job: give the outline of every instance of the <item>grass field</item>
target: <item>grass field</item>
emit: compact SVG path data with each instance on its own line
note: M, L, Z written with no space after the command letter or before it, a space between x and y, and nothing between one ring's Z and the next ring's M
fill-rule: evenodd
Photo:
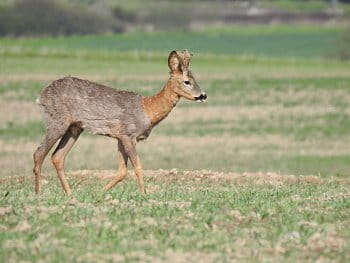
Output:
M38 54L45 54L49 51L51 55L61 56L92 55L90 56L104 55L108 57L110 53L132 51L166 53L174 48L179 49L187 48L194 52L209 53L229 55L239 55L277 57L301 57L305 58L314 57L329 56L336 52L337 42L342 34L347 31L346 27L332 27L304 26L297 28L290 26L273 25L268 27L260 26L230 27L214 27L208 28L199 32L176 32L168 33L164 32L144 33L132 33L120 35L90 36L74 36L70 37L44 38L2 39L0 52L15 55L18 51L21 57L24 53L28 56L34 56Z
M350 63L329 58L330 53L336 48L332 43L345 29L308 27L298 28L276 26L269 28L261 27L212 29L194 34L180 33L170 36L163 33L95 37L0 39L0 261L16 262L23 261L131 261L141 260L151 262L164 260L181 262L248 261L296 261L345 262L350 260L349 227L350 121ZM117 170L116 142L109 138L83 134L67 159L66 168L73 191L72 199L64 196L48 157L44 167L45 184L42 196L33 195L32 154L43 137L45 129L40 111L34 102L41 89L60 76L72 75L96 81L113 87L130 90L149 95L159 91L168 78L167 55L173 49L186 47L194 51L192 70L201 87L208 95L208 103L202 104L182 101L164 122L154 129L148 140L139 144L138 150L146 172L147 195L140 195L137 190L135 177L131 171L126 181L107 193L100 191Z

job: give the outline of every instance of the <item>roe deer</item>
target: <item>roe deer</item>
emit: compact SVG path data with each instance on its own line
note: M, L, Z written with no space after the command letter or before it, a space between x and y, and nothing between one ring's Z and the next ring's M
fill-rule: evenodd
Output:
M172 51L168 58L168 65L171 71L169 79L165 86L157 95L145 97L132 92L113 89L90 81L72 77L67 77L55 81L44 89L40 95L38 102L44 109L47 127L45 139L34 153L35 192L39 195L41 187L41 170L44 159L55 143L61 138L60 142L52 155L52 162L55 168L64 191L68 196L72 193L65 176L64 167L65 158L83 130L88 130L93 133L112 137L118 139L118 152L119 164L117 177L105 186L104 190L109 190L122 180L127 175L127 163L130 159L137 177L139 190L144 194L143 173L141 163L136 151L136 142L147 138L153 127L166 117L175 106L181 97L202 102L206 100L207 96L198 86L189 68L190 61L192 54L185 50L183 51Z

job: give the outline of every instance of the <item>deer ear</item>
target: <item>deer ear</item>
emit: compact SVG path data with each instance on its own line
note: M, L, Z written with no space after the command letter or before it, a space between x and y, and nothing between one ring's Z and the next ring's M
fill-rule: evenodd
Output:
M181 68L181 59L177 52L175 50L171 52L168 58L168 65L171 71L171 72L176 73L180 73L182 71Z

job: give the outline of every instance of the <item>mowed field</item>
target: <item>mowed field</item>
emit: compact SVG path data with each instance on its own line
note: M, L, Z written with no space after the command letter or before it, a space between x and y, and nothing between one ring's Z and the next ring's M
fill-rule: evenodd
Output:
M350 63L329 58L336 50L336 41L345 29L307 27L297 28L276 26L267 28L261 27L211 29L204 32L167 34L163 33L49 38L0 39L0 261L17 262L22 260L31 261L137 261L154 262L163 260L180 262L251 261L296 261L345 262L350 260L350 177ZM34 195L32 154L46 133L41 111L34 102L42 88L57 78L70 75L92 80L113 87L137 92L146 95L154 94L162 88L168 77L167 56L171 50L187 48L193 52L192 71L201 87L208 95L208 101L204 104L182 101L161 124L154 129L148 139L137 146L145 170L147 195L138 194L135 176L131 170L127 179L107 193L102 192L103 186L114 177L117 169L117 143L114 139L84 133L67 158L66 168L74 197L65 197L48 157L45 163L43 193L38 197Z

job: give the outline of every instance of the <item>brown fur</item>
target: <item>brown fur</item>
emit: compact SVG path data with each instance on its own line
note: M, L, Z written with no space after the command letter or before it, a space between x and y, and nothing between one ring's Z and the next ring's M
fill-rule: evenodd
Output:
M175 80L170 79L164 89L159 93L153 96L149 97L143 97L143 103L144 107L147 114L151 120L152 126L154 126L164 119L176 105L180 98L178 94L174 92L173 88Z
M47 130L46 137L34 154L35 191L39 195L41 188L41 170L44 159L55 143L60 140L58 145L52 156L52 160L65 193L69 195L71 191L64 172L64 163L66 156L77 140L82 131L86 129L94 133L116 138L118 142L119 170L116 178L106 185L105 190L108 190L124 179L127 173L127 163L129 159L134 167L140 191L144 193L143 172L141 162L136 151L136 143L148 137L153 127L167 116L181 97L193 100L197 99L204 102L206 95L201 91L189 69L188 70L191 54L186 51L172 51L168 59L168 65L171 70L171 76L162 91L156 95L149 97L144 97L132 92L113 89L93 82L72 77L68 77L57 80L43 90L39 98L39 103L43 108L46 116Z

